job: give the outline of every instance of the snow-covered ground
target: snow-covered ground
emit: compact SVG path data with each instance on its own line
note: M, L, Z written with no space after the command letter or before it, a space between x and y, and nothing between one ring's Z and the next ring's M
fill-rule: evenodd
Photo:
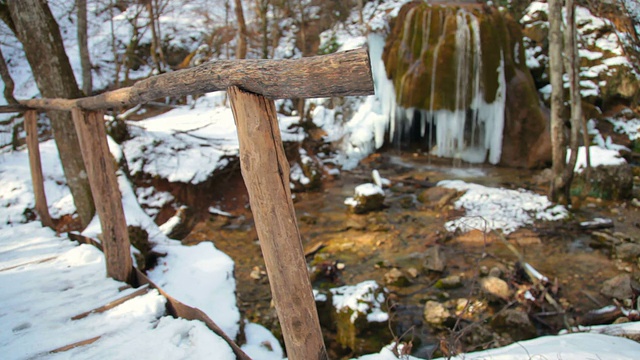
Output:
M0 357L5 359L46 358L127 358L134 354L140 358L233 359L229 346L199 322L172 318L164 314L165 299L154 290L103 313L76 320L70 318L132 293L132 289L119 290L124 284L106 278L104 260L100 252L88 245L78 245L34 222L27 222L28 209L33 209L34 201L26 149L0 152L0 334ZM198 184L227 164L227 157L238 156L238 145L232 116L221 92L206 95L189 104L131 126L133 138L121 146L110 140L110 148L116 158L125 157L132 174L140 171L170 180ZM120 172L118 178L128 225L140 226L147 231L156 251L168 254L149 274L150 278L178 300L203 310L233 339L239 334L242 319L236 304L233 261L208 241L189 248L167 237L170 227L158 227L140 207L140 201L159 204L168 199L166 193L135 192L125 175ZM466 355L464 359L533 359L540 358L585 359L635 359L640 352L640 344L622 338L599 334L570 334L521 342L506 348ZM460 207L479 211L468 216L498 216L491 222L506 233L545 215L562 217L565 209L553 208L546 198L531 193L487 188L465 183L447 183L468 193L460 201ZM333 110L319 104L313 114L313 122L327 130L327 140L336 141L347 135L341 158L345 167L353 167L362 158L381 146L386 122L380 116L389 110L381 97L356 100L355 116L344 124L336 124ZM75 209L63 175L54 143L50 139L40 145L49 210L55 218L73 213ZM185 7L171 0L162 28L171 28L177 42L189 42L192 35L201 36L209 27L198 8L210 4L202 0ZM103 12L102 17L91 19L90 37L93 59L96 66L96 87L104 86L114 74L110 48L110 23ZM247 342L242 348L254 359L282 359L282 348L273 335L259 324L244 324L244 334ZM1 44L17 85L16 96L22 98L37 96L37 89L22 58L20 45L8 36ZM388 16L394 16L405 0L368 1L363 12L371 29L384 30ZM78 59L72 22L73 2L50 1L54 13L61 24L67 50L71 59ZM355 24L358 16L354 10L346 27L332 29L342 50L357 47L369 41ZM279 115L279 121L284 140L301 141L304 135L288 127L299 118ZM130 38L129 13L114 18L118 42ZM48 351L99 336L93 343L55 354ZM361 357L369 360L396 359L386 347L380 353ZM94 237L102 231L96 217L83 234ZM281 44L276 53L297 55L290 42ZM640 334L640 325L633 323L616 327ZM143 67L135 76L148 75L149 67ZM79 75L79 63L73 62L74 69ZM491 206L479 208L478 201ZM199 44L189 43L190 50ZM380 36L372 41L384 41ZM8 143L3 135L1 143Z

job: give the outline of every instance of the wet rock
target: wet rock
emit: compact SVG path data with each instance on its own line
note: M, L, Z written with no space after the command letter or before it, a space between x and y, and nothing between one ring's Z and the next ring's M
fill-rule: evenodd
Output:
M640 256L640 244L634 243L621 243L615 247L615 253L617 258L622 260L629 261L637 261Z
M493 266L489 271L488 275L492 277L500 278L501 277L503 273L501 269L500 268Z
M443 250L440 245L435 245L427 249L425 253L424 268L429 271L441 272L445 269L446 265L446 257Z
M411 267L406 270L407 272L407 274L413 278L417 278L419 274L419 272L416 268L412 267Z
M444 305L438 302L434 301L428 301L425 305L423 313L425 321L429 324L436 326L442 326L447 319L451 316L451 314Z
M529 339L537 336L537 332L535 326L534 326L526 313L517 309L507 309L498 313L491 322L493 329L500 333L509 333L513 340L518 341Z
M602 286L600 293L605 296L621 300L632 297L633 295L633 291L631 285L631 278L629 274L622 274L605 281Z
M447 277L440 279L436 282L435 287L441 289L451 289L458 288L462 286L462 280L460 276L456 275L452 275Z
M480 276L485 276L489 275L489 268L487 266L483 265L481 267L480 265L479 272Z
M441 208L448 204L457 194L457 191L454 189L445 188L441 187L433 187L423 191L418 195L417 199L422 203L431 207L437 208Z
M622 241L614 236L608 232L602 231L594 231L591 233L591 237L595 240L596 240L598 245L605 246L613 246L618 245L622 243Z
M480 280L480 287L483 293L484 293L488 300L493 301L503 300L505 301L510 298L512 293L507 283L503 280L499 278L492 276L488 276Z
M607 200L626 200L632 197L633 182L633 178L630 164L625 163L620 165L600 166L591 169L590 182L591 189L590 196ZM577 173L574 178L572 185L572 191L581 191L586 183L586 171L581 173Z
M378 351L383 346L391 341L392 337L387 328L388 315L383 309L387 297L385 289L380 286L374 281L370 280L355 285L336 288L331 289L323 294L327 299L325 303L329 305L325 307L331 314L320 314L320 320L324 319L322 325L337 333L337 341L342 348L358 353L369 353ZM318 293L315 300L319 299Z
M382 210L385 197L384 192L379 186L369 183L358 185L355 189L355 196L347 198L344 202L347 206L349 210L357 214L364 214L373 211Z
M411 283L407 277L403 273L403 272L396 268L392 268L391 270L387 272L384 276L385 283L388 285L403 287L409 286Z

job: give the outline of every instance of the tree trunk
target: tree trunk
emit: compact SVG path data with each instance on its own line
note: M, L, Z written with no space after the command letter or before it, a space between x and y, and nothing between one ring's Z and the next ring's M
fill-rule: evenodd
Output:
M268 16L269 0L258 0L259 13L260 17L261 25L262 47L262 58L267 59L269 56L268 41L269 43L268 34Z
M4 84L4 88L3 93L6 100L7 104L14 105L19 104L13 95L15 86L13 80L11 76L6 62L0 48L0 75Z
M562 0L549 0L549 48L550 76L552 88L551 97L551 131L552 153L552 174L553 178L550 187L550 199L564 204L568 200L563 193L563 177L566 164L566 155L565 140L563 130L564 129L562 116L563 108L563 82L562 77L563 73L562 64L562 34L561 30L562 18Z
M92 68L89 51L87 33L87 0L77 0L77 16L78 20L77 29L78 44L80 55L82 74L82 89L86 96L92 96Z
M116 4L110 3L109 6L109 14L111 38L111 44L113 56L115 67L115 87L118 88L120 87L120 79L119 79L121 67L121 63L118 55L116 39L115 33L114 22L113 17L114 19L114 14L113 10Z
M152 37L150 48L150 52L156 69L159 74L162 70L162 65L159 59L158 50L159 46L158 35L156 29L156 21L154 9L153 0L146 0L146 7L148 12L150 24L149 25L151 29Z
M582 110L579 79L580 60L578 55L577 40L577 33L575 19L575 6L573 0L566 0L566 7L567 27L565 33L565 44L566 60L565 67L570 82L571 122L570 145L571 153L563 177L563 188L559 190L564 194L568 201L570 201L570 189L573 178L575 165L576 165L579 145L579 134L582 123ZM589 147L588 142L584 146Z
M48 98L76 98L81 96L61 38L59 28L45 0L14 0L8 2L9 11L16 28L16 35L21 42L41 95ZM65 175L73 197L82 225L86 226L94 216L95 208L88 181L85 167L82 160L80 147L74 125L69 113L52 111L48 113L51 120L51 125Z
M235 0L235 12L238 23L238 36L236 52L236 59L242 59L246 58L247 52L247 31L241 0Z

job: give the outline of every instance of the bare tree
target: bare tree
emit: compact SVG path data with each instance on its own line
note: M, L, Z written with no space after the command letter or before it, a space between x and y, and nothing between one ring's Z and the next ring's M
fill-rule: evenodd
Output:
M246 58L247 52L247 29L244 17L243 7L242 6L241 0L235 0L235 12L239 27L237 44L236 55L236 59L242 59Z
M160 39L160 31L158 17L161 11L159 1L149 0L145 0L146 2L145 4L148 12L149 18L149 26L151 29L152 39L150 48L150 52L156 69L159 73L163 71L164 58L164 54L162 49L162 45Z
M583 119L579 80L580 59L578 54L577 39L577 34L575 14L575 5L573 0L566 0L566 12L567 26L565 32L565 68L568 76L569 82L571 109L570 157L563 176L563 184L565 188L561 190L569 200L570 198L570 187L573 180L574 170L577 160L579 141L579 134ZM589 152L589 143L585 143L586 151ZM582 132L586 132L586 127Z
M552 89L551 96L551 131L552 153L552 179L550 187L550 198L554 201L565 203L569 202L568 192L564 182L564 176L566 165L566 143L563 131L564 127L562 115L564 106L563 101L563 82L562 37L561 27L562 25L562 0L549 0L549 51L550 77Z
M88 96L92 94L92 68L89 51L87 32L87 0L77 0L77 33L82 72L82 89L84 94Z
M15 86L2 52L0 48L0 75L4 84L4 88L3 93L6 100L8 104L16 104L18 103L14 97L13 94Z
M31 67L37 85L43 97L54 98L76 98L82 95L78 87L63 44L59 28L45 0L11 0L7 2L10 16L15 26L15 34L22 44L28 61ZM82 225L86 226L91 220L95 212L95 208L84 165L74 124L69 113L52 111L48 113L51 120L51 125L65 175L73 197Z
M269 0L256 0L256 6L258 15L259 13L260 23L260 29L262 44L262 58L269 58L269 47L268 49L269 41L268 37L269 33L269 26L267 13L268 13L270 2Z

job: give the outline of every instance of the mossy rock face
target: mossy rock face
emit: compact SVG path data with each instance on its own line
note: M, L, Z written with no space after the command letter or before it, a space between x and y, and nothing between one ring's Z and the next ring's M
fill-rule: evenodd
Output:
M627 200L632 197L633 183L633 175L630 164L625 164L613 166L599 166L591 169L590 188L590 196L607 200ZM580 194L586 183L586 173L584 170L582 173L576 174L572 183L572 193Z
M397 105L402 109L415 109L415 113L424 112L420 117L420 122L442 110L450 112L466 111L465 136L465 146L482 143L481 129L473 136L474 128L484 129L484 122L491 121L500 114L480 115L483 105L474 101L479 100L487 105L504 103L503 149L500 164L515 167L543 167L551 160L551 154L547 128L547 119L540 106L536 86L527 67L521 27L506 11L501 11L494 7L477 4L431 4L421 1L414 1L404 5L390 25L392 30L387 39L383 55L387 76L394 84ZM422 134L399 135L401 143L403 139L420 147L428 137L430 143L432 134L426 134L422 128ZM475 116L480 120L473 124ZM418 131L419 126L409 131Z
M330 331L335 332L337 341L340 347L340 351L346 353L365 354L379 352L379 349L390 343L392 335L388 329L387 321L373 321L367 318L374 310L384 304L387 294L384 288L377 286L367 292L370 296L366 295L356 301L364 306L362 312L349 307L336 308L334 302L334 296L340 296L333 293L336 289L328 291L321 291L322 296L316 296L316 302L318 309L321 325ZM371 302L371 298L376 299Z
M478 72L482 75L477 85L484 95L484 102L491 103L495 100L499 83L498 70L503 57L508 50L506 24L502 15L496 8L483 6L434 5L420 1L409 3L403 6L393 24L393 29L387 40L383 57L388 77L394 81L397 104L404 108L416 108L434 111L446 109L452 111L469 108L473 102L474 77Z

